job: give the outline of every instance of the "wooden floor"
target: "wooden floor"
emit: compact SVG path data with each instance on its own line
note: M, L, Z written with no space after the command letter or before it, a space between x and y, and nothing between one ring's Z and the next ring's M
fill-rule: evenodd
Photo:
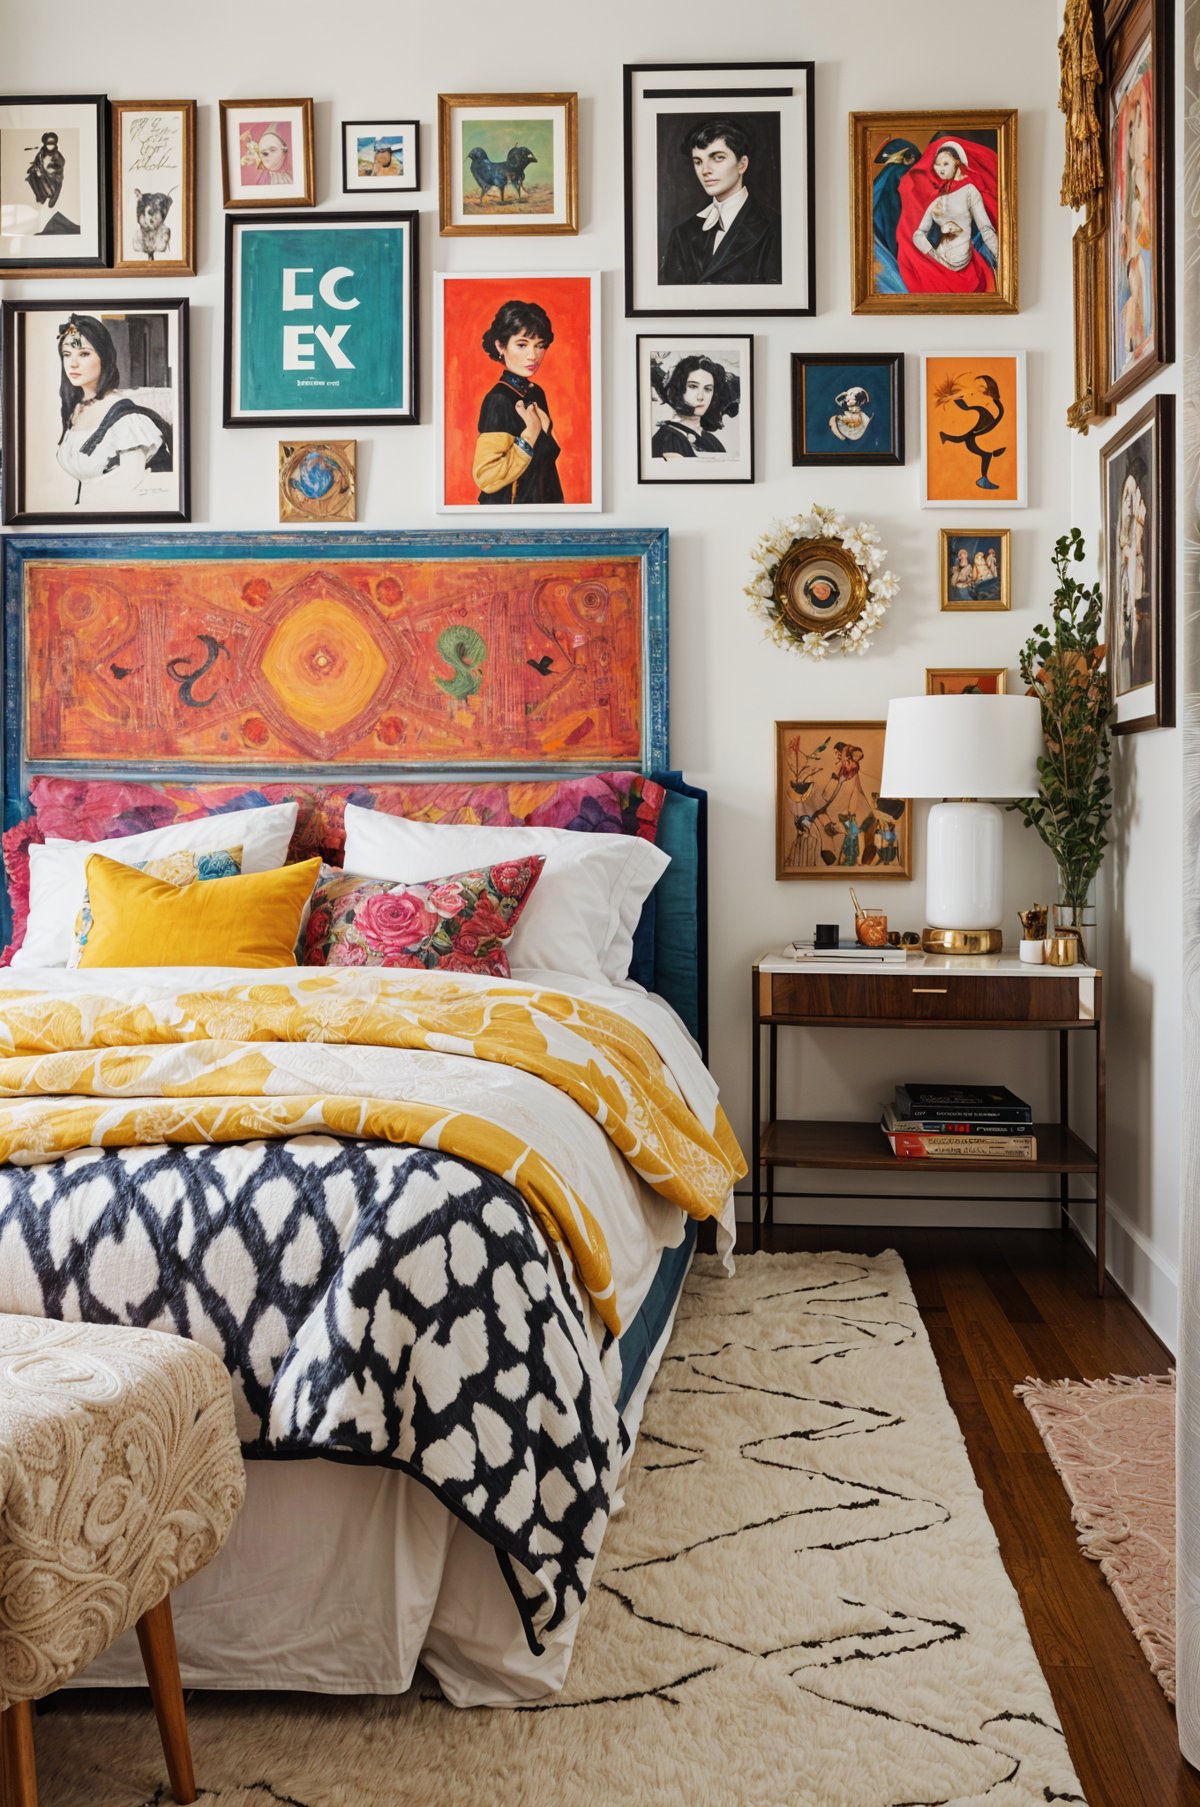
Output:
M1045 1379L1164 1372L1172 1365L1168 1352L1122 1297L1096 1297L1092 1259L1074 1235L1054 1232L779 1228L767 1232L766 1246L780 1250L835 1247L864 1253L895 1247L904 1261L1011 1578L1019 1593L1038 1658L1047 1676L1089 1807L1200 1807L1200 1776L1179 1757L1174 1716L1099 1568L1079 1553L1065 1493L1026 1409L1011 1389L1029 1375Z

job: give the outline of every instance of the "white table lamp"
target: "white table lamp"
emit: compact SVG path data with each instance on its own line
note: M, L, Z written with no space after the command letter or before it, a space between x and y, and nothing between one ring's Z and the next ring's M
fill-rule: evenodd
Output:
M939 798L929 813L927 833L926 927L922 944L930 952L974 954L1001 949L1003 813L989 800L1036 796L1040 783L1036 762L1045 752L1039 699L1031 696L973 695L894 698L888 706L881 793L894 798Z

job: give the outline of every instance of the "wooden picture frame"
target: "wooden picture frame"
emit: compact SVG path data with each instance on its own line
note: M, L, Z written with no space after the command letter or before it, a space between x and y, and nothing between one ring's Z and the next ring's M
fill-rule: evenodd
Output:
M1106 303L1105 328L1107 384L1103 398L1109 411L1174 360L1174 151L1173 8L1169 0L1108 0L1104 13L1104 85L1102 89L1106 148L1104 268Z
M354 523L357 510L356 441L352 439L280 441L278 447L278 501L280 522L325 522Z
M578 98L575 92L438 94L438 165L439 229L441 236L572 235L578 233ZM549 196L544 193L547 162L551 176ZM540 166L533 182L527 178L533 167Z
M366 121L342 121L341 127L342 193L347 194L371 194L416 191L420 189L420 126L418 121ZM370 169L364 170L358 142L368 133L371 137L375 152ZM393 160L399 155L400 163L392 173L380 168L380 148L385 148Z
M850 114L852 305L855 314L997 314L1017 312L1019 291L1017 110L948 108L939 110L854 112ZM934 166L942 146L954 160L957 172L948 195ZM984 215L998 242L994 255L986 240L982 251L972 242L982 234ZM876 188L877 175L894 173L894 179L883 195ZM950 205L945 237L933 213ZM917 243L918 232L931 248ZM929 288L910 286L928 280Z
M776 879L838 880L843 884L868 878L907 879L912 875L912 801L882 797L869 783L882 774L885 720L846 721L834 719L775 722L776 784Z
M1072 279L1074 318L1073 342L1075 399L1066 414L1067 426L1086 435L1092 424L1111 415L1113 409L1106 399L1108 360L1108 300L1105 263L1107 242L1104 227L1104 197L1095 195L1089 204L1086 219L1075 231L1072 241Z
M218 102L223 199L225 209L268 209L313 206L316 200L313 109L311 97L285 100L232 99Z
M85 273L100 274L111 269L111 136L109 102L105 95L12 95L0 97L0 206L8 223L27 218L28 231L0 233L0 280L75 277Z
M691 333L638 334L636 338L638 483L720 484L753 482L755 429L754 342L751 334L722 334L701 328ZM697 409L706 400L707 406L698 414L688 405L697 378L703 386Z
M975 694L998 695L1007 693L1007 667L926 667L926 695L952 695Z
M1107 600L1107 664L1114 714L1112 733L1126 734L1175 725L1175 397L1157 394L1100 449L1104 561L1102 574Z
M826 353L800 352L792 353L792 465L797 466L901 466L905 461L905 406L904 357L902 353Z
M114 227L113 272L131 276L195 275L196 190L195 157L195 100L113 101L112 105L112 170Z
M939 535L938 592L940 610L944 612L998 612L1011 610L1011 530L1006 528L942 528ZM977 568L976 559L983 553L983 567Z

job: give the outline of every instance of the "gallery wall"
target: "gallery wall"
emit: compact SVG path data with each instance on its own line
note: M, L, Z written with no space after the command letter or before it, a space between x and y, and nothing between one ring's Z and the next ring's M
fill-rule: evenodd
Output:
M102 51L92 31L48 31L36 8L10 8L5 23L4 86L9 93L107 92L114 98L197 97L199 198L198 276L164 282L9 283L4 293L81 300L119 293L186 293L192 301L193 525L274 528L277 431L221 429L222 217L215 102L240 95L314 96L319 206L370 209L369 200L341 195L339 121L420 117L424 191L398 200L421 209L422 422L432 422L432 272L600 270L603 274L603 513L577 517L580 525L666 526L670 531L672 760L711 794L712 1062L739 1135L748 1136L750 961L822 920L852 920L842 883L774 879L773 721L883 718L889 697L923 691L926 665L1007 665L1014 687L1019 643L1046 612L1052 544L1073 518L1073 451L1062 420L1072 394L1069 217L1057 205L1062 156L1055 8L1037 0L948 11L931 0L854 0L854 5L790 7L779 0L664 0L653 10L627 0L557 9L549 24L527 10L500 21L460 7L335 10L304 0L279 11L214 0L199 12L118 0L105 16ZM739 60L802 57L815 61L817 308L815 318L708 323L755 334L759 441L754 485L693 490L640 487L636 480L634 346L643 322L623 318L622 62L709 60L728 53L734 35ZM1019 111L1020 313L1005 317L858 318L851 314L848 127L850 109L1017 107ZM1012 613L939 614L935 592L939 527L978 521L918 507L920 353L1023 349L1029 355L1029 507L992 518L1013 529ZM566 90L580 92L581 232L574 238L472 241L438 238L434 128L437 92ZM769 644L745 600L750 547L770 520L821 500L878 527L903 589L867 656L812 663ZM785 1094L803 1078L806 1114L863 1115L901 1080L972 1076L1009 1082L1046 1109L1052 1093L1052 1039L923 1036L917 1072L911 1036L791 1033L781 1074ZM897 469L795 470L790 463L790 353L797 350L906 353L909 463ZM467 519L433 511L433 426L358 431L359 525L366 528L460 527ZM1046 1205L907 1203L896 1180L897 1203L790 1201L779 1212L826 1221L1051 1222ZM1053 897L1054 868L1042 845L1012 816L1007 822L1005 933L1015 945L1018 906ZM862 888L898 928L923 926L924 868L920 810L913 882L873 879Z

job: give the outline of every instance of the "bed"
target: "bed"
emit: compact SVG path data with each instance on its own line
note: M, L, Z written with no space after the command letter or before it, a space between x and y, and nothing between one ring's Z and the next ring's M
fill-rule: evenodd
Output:
M456 1705L513 1704L561 1687L582 1617L588 1581L667 1339L700 1220L715 1219L718 1250L731 1248L738 1154L705 1065L705 799L666 764L665 534L533 535L24 537L6 542L5 928L36 948L22 887L53 841L99 842L297 803L289 859L340 860L347 808L437 824L625 834L663 847L671 863L633 924L631 978L514 963L512 975L302 966L269 971L11 966L0 974L0 1309L157 1324L215 1345L232 1370L250 1477L246 1508L224 1553L175 1597L181 1669L189 1686L401 1692L421 1660ZM85 1677L89 1685L138 1682L138 1652L119 1642ZM263 723L230 756L230 724ZM503 682L488 683L496 647L505 648Z

